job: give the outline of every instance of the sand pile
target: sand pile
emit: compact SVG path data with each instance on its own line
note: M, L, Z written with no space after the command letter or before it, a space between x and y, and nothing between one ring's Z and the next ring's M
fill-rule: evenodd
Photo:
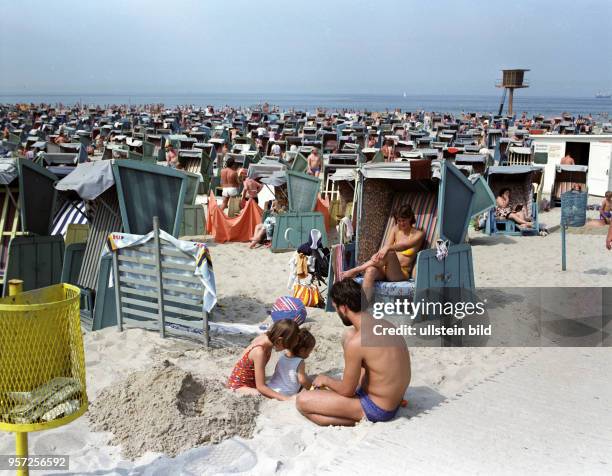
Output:
M124 457L134 459L148 451L164 453L173 456L194 447L218 442L236 435L246 438L251 437L261 401L259 397L236 396L225 388L221 382L209 379L197 380L189 373L166 361L149 370L132 373L124 381L104 389L90 407L89 418L94 430L113 432L110 444L121 445Z

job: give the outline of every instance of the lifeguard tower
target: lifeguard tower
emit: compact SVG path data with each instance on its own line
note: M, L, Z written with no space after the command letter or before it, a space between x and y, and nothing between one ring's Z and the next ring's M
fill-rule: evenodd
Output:
M501 115L502 113L506 95L508 92L508 115L512 116L513 112L513 99L514 89L530 87L524 80L524 73L530 69L506 69L502 70L503 74L502 80L497 82L496 87L504 88L503 94L498 114Z

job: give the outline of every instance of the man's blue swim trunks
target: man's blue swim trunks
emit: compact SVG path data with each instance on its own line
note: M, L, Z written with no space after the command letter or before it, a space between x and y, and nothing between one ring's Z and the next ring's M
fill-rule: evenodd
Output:
M356 392L356 396L358 396L363 410L367 419L371 422L383 422L391 420L396 416L399 406L394 410L391 411L382 409L373 402L363 389L359 388Z

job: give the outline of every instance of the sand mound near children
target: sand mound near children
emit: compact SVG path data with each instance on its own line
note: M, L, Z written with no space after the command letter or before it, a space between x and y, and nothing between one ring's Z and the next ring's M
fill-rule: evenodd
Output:
M251 437L255 426L255 419L259 411L260 397L238 396L225 388L220 381L208 379L197 380L189 373L167 361L165 361L149 370L131 373L125 380L102 391L89 409L89 418L94 430L113 432L110 444L121 445L124 457L134 459L148 451L159 452L173 456L194 447L218 442L236 435L246 438Z

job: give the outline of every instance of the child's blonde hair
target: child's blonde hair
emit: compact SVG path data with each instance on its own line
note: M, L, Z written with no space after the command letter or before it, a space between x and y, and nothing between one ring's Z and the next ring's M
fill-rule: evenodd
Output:
M267 336L272 343L276 344L279 338L281 340L281 344L284 349L292 349L298 340L299 332L299 326L295 321L288 319L284 319L275 322L272 326L266 333Z

